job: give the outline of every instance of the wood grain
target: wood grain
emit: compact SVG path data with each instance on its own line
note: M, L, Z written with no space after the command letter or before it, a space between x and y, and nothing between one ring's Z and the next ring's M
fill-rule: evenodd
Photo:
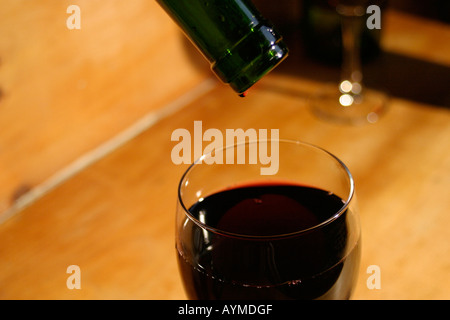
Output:
M354 299L450 299L450 269L448 228L450 203L447 196L450 185L450 111L446 108L393 97L388 111L377 124L352 127L323 122L312 115L308 107L308 96L320 83L314 80L294 75L299 65L291 56L289 63L290 73L281 68L267 76L243 99L236 96L229 88L214 82L203 96L188 103L178 112L166 116L144 132L49 192L31 205L0 225L0 299L185 299L177 269L174 242L174 222L177 184L187 165L172 164L170 153L176 143L170 140L171 133L178 128L193 130L194 120L202 120L203 129L216 128L221 130L242 128L279 129L281 137L301 140L318 145L332 152L347 164L355 179L362 227L362 260ZM392 13L389 20L395 27L395 37L411 35L410 24L422 20ZM69 290L66 285L68 265L81 266L81 289ZM389 50L406 53L411 44L416 55L427 55L431 48L409 43L402 47L386 34L385 42L393 44ZM369 289L366 284L369 275L366 271L370 265L379 265L381 272L381 289ZM449 31L448 26L428 22L433 30ZM421 37L436 37L424 27ZM449 51L436 60L446 59L443 66L449 63Z
M37 186L78 158L127 128L147 113L158 110L176 97L191 89L210 74L201 56L192 53L192 48L184 39L176 26L155 1L134 1L130 4L119 1L75 1L80 9L81 29L69 30L66 25L68 3L59 1L38 1L2 1L0 5L0 128L0 171L0 214L9 208L28 190Z

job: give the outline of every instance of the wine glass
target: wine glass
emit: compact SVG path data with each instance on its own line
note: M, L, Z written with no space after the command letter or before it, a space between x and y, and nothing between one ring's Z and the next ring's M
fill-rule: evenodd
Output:
M368 1L362 0L339 0L336 9L341 21L342 46L343 50L342 54L341 79L339 84L327 84L320 88L311 98L310 102L313 113L319 117L329 120L349 124L356 124L373 123L378 121L380 115L384 113L387 107L388 98L386 94L380 91L368 88L363 85L363 74L361 64L360 42L362 29L365 24L363 19Z
M354 190L354 181L348 169L339 159L319 147L296 141L275 139L239 143L204 155L185 172L179 184L176 218L176 248L180 272L187 297L193 299L348 299L352 293L358 273L360 254L360 225ZM262 174L261 169L269 166L266 155L271 150L271 167L277 169L268 174ZM248 161L233 161L240 157Z

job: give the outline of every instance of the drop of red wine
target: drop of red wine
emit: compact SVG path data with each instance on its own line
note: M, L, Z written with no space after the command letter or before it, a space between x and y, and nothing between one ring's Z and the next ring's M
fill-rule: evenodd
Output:
M242 98L246 97L247 93L248 92L243 92L238 95Z

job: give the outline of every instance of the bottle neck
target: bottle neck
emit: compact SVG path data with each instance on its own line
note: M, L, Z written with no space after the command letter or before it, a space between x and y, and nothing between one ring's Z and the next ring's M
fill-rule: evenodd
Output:
M278 35L267 21L248 0L185 0L157 0L173 19L182 29L187 36L210 63L212 71L225 83L229 84L236 92L241 93L245 91L279 63L287 56L287 49L282 41L282 37Z

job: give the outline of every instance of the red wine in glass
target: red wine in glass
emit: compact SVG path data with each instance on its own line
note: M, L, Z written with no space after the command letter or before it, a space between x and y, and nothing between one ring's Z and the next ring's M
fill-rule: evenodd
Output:
M359 261L359 250L358 243L348 243L347 238L348 229L346 221L347 211L341 213L333 219L333 215L343 207L343 200L328 191L299 185L269 184L257 184L228 189L211 195L194 204L189 210L194 217L207 225L221 231L223 236L202 228L188 219L185 224L182 241L187 246L193 248L193 256L189 258L184 256L183 249L179 248L178 252L179 264L186 291L190 299L317 299L321 298L348 299L355 283L355 276Z
M332 154L318 147L296 141L271 139L271 147L262 145L267 140L239 143L216 151L190 166L181 179L178 190L178 202L176 218L176 246L181 277L188 299L348 299L351 295L359 269L360 241L360 230L353 178L345 165ZM214 163L206 158L214 156L216 160L221 154L237 155L238 151L248 155L261 147L276 153L278 172L271 175L262 175L260 163Z

